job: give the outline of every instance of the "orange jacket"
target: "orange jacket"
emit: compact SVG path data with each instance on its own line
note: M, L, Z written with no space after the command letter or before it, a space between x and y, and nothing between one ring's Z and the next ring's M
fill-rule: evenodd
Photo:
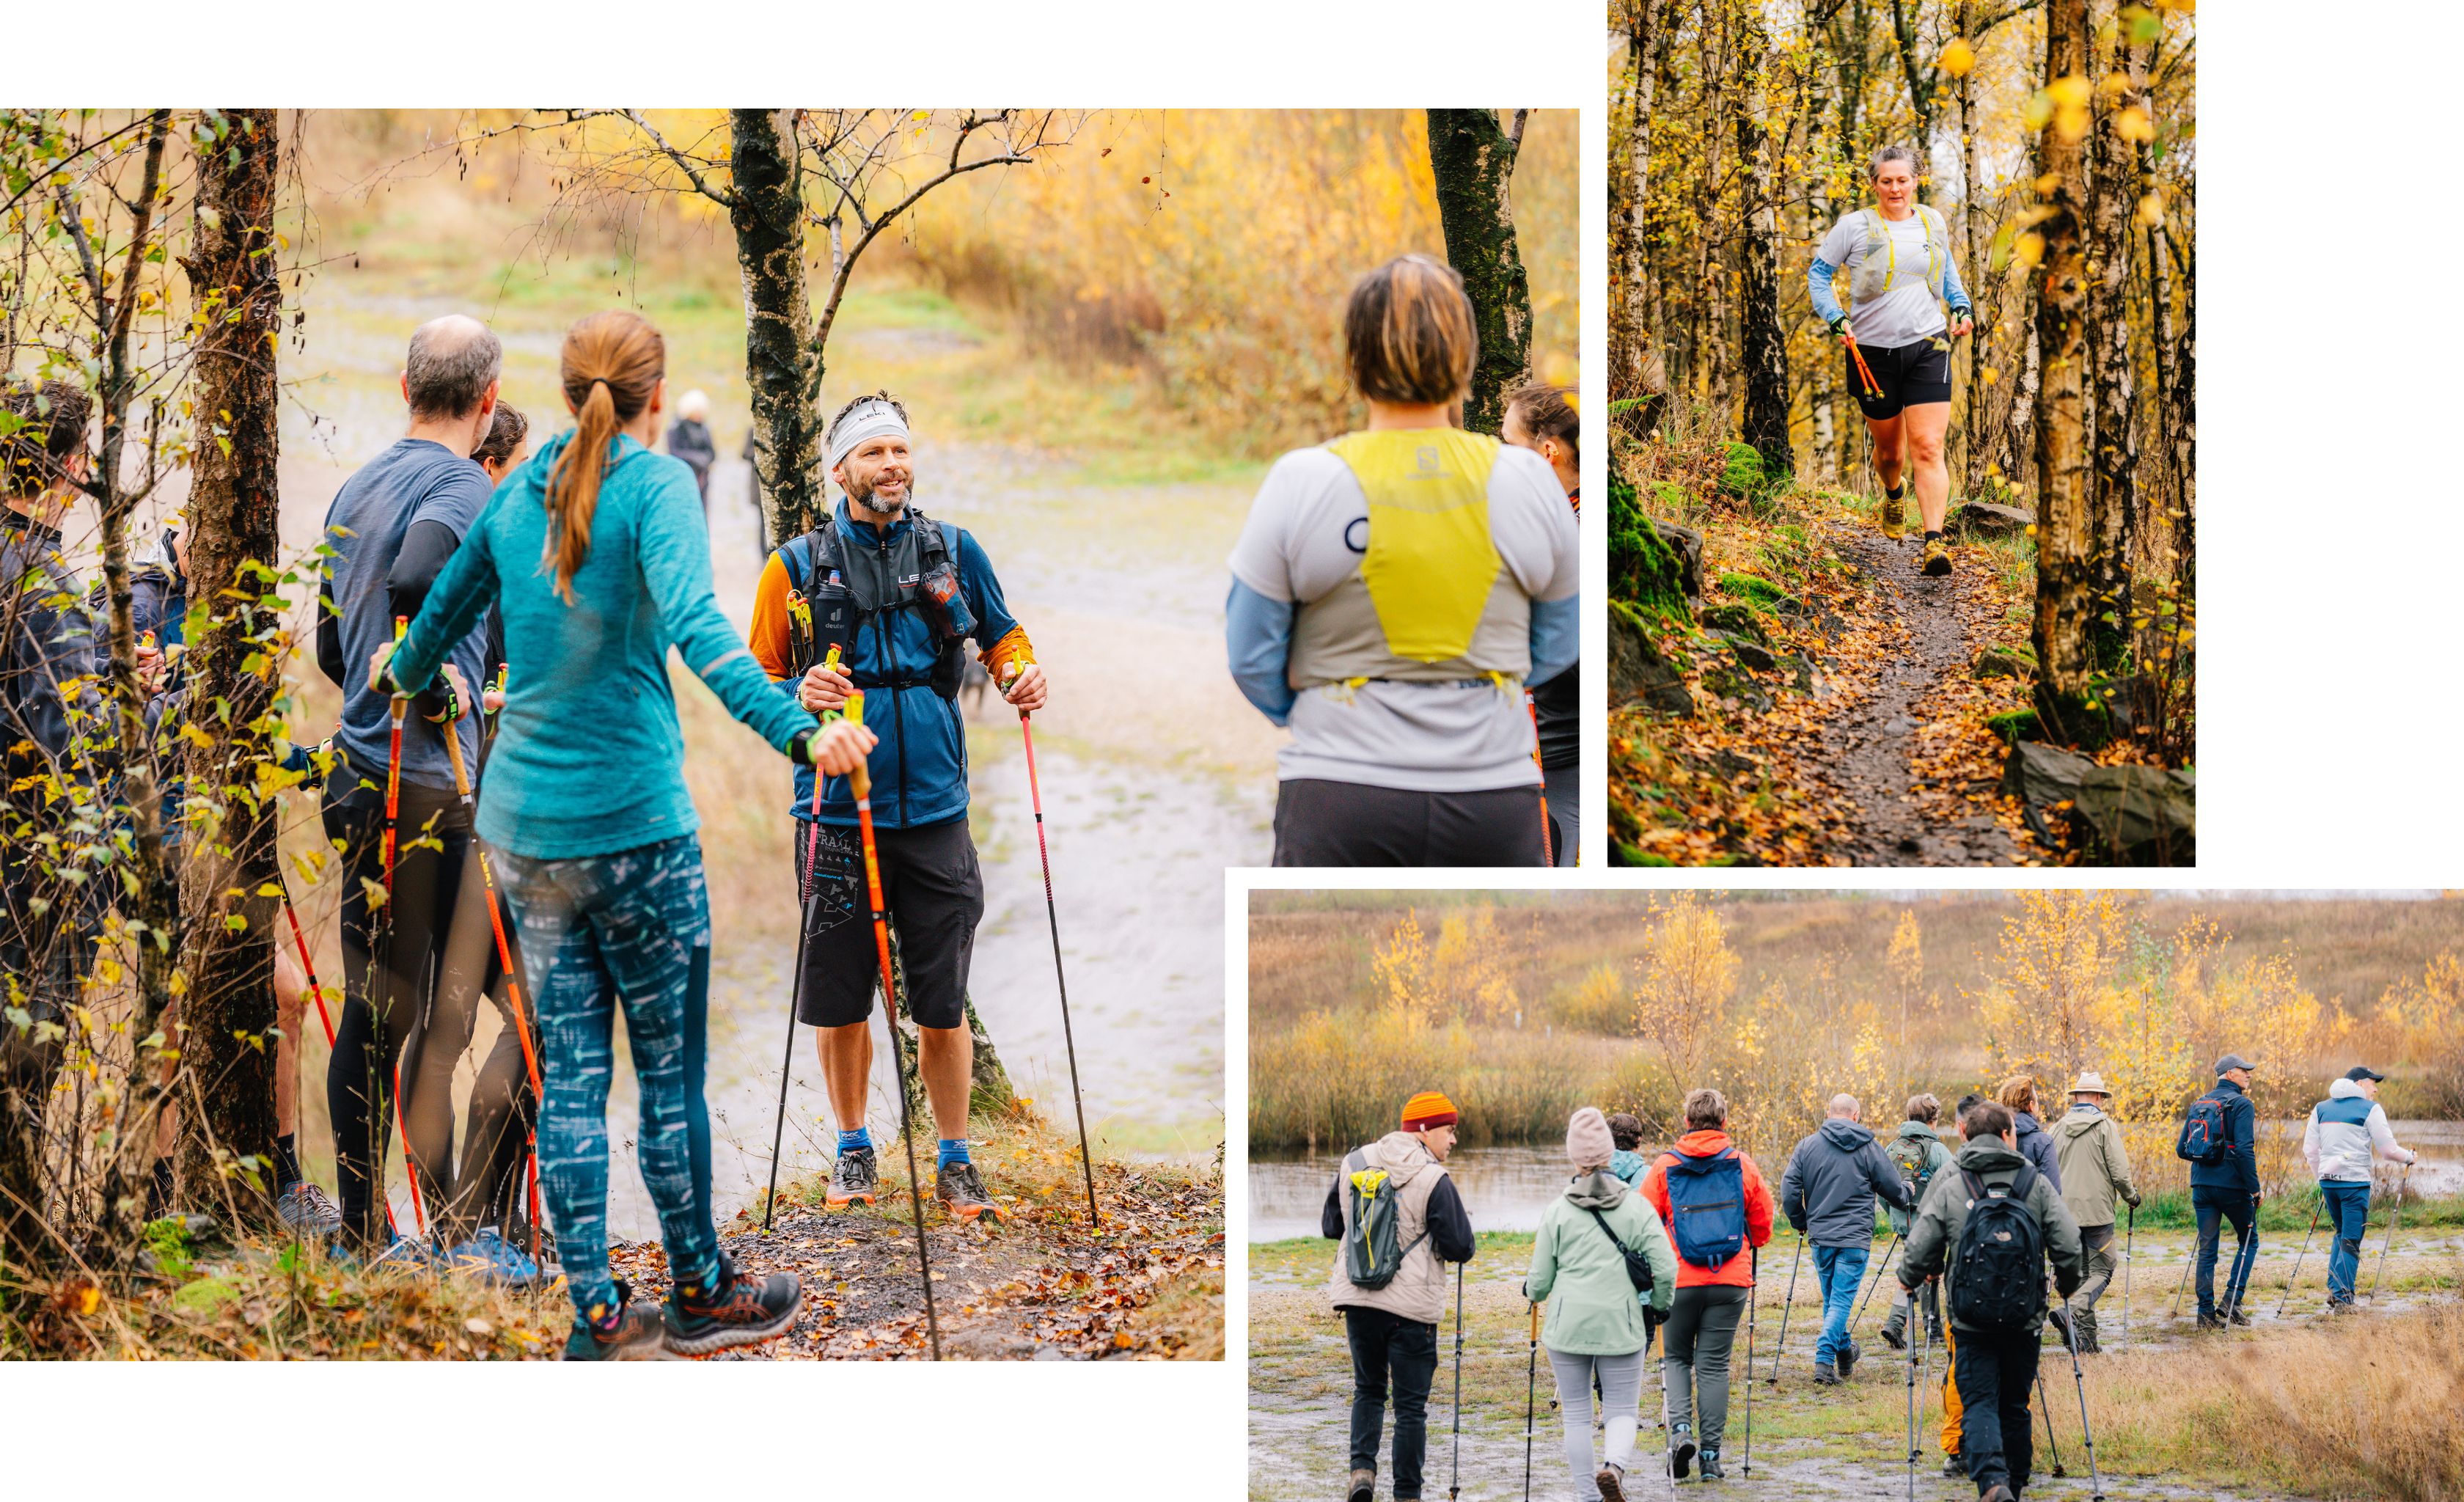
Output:
M1715 1155L1734 1145L1724 1131L1707 1129L1691 1132L1679 1138L1673 1149L1656 1158L1639 1187L1670 1232L1674 1247L1674 1231L1666 1181L1667 1168L1677 1154L1698 1159ZM1771 1192L1751 1158L1740 1151L1749 1246L1755 1248L1769 1243L1772 1233L1775 1206ZM1752 1284L1752 1257L1732 1257L1717 1271L1684 1261L1681 1252L1678 1288L1712 1285L1749 1287Z

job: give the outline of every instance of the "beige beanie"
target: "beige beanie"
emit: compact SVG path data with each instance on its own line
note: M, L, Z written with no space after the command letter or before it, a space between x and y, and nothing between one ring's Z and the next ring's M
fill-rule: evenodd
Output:
M1592 1171L1605 1168L1611 1160L1615 1150L1613 1136L1602 1113L1595 1107L1586 1106L1575 1112L1570 1121L1567 1138L1567 1152L1576 1171Z

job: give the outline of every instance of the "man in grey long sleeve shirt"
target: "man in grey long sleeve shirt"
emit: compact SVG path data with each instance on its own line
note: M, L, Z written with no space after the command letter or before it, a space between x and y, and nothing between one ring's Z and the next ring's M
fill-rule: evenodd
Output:
M1847 1328L1870 1255L1876 1197L1903 1211L1913 1206L1896 1168L1872 1133L1859 1122L1859 1102L1845 1093L1833 1097L1823 1127L1802 1139L1792 1153L1781 1182L1780 1206L1792 1226L1810 1242L1826 1314L1815 1359L1815 1380L1825 1384L1843 1381L1860 1354Z

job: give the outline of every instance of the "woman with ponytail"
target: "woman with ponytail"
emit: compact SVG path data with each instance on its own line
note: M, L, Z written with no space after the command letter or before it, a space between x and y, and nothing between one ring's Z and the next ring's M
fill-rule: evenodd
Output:
M564 338L562 395L577 423L503 481L439 578L400 648L378 652L370 682L394 695L421 693L437 677L446 646L467 633L493 601L501 609L511 681L475 821L495 866L533 986L546 1080L538 1144L543 1186L577 1317L566 1358L603 1359L710 1352L774 1339L793 1325L802 1302L796 1276L740 1274L718 1248L709 1202L709 1135L703 1090L710 929L695 815L682 774L683 744L665 663L671 645L737 717L789 758L842 776L861 762L872 736L842 721L825 727L775 689L715 604L697 488L685 463L649 451L666 404L663 338L639 314L613 310L583 320ZM621 1004L640 1091L639 1164L659 1217L673 1290L663 1314L637 1306L608 1270L605 1218L612 1019ZM454 683L455 713L468 707L467 687Z

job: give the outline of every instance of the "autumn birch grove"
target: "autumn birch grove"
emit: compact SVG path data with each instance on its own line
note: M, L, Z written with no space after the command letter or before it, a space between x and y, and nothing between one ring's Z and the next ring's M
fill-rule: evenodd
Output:
M2193 859L2195 780L2195 22L2189 5L2125 0L1617 0L1610 14L1610 324L1613 854L1628 863L2176 864Z

